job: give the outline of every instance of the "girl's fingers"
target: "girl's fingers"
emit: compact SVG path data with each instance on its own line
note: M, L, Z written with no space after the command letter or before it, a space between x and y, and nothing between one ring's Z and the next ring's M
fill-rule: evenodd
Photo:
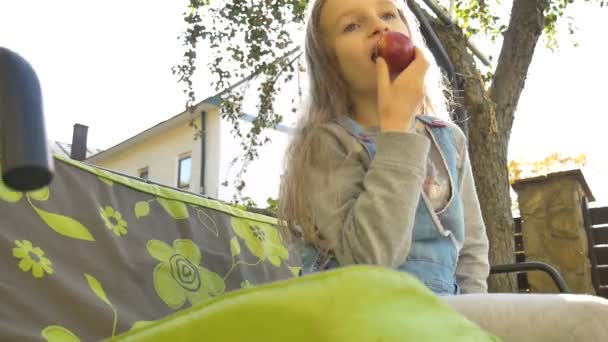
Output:
M423 50L417 47L416 47L415 53L415 57L411 64L402 72L398 76L394 81L397 87L401 87L404 85L420 84L424 83L424 79L426 74L429 67L429 62Z
M429 67L429 62L425 52L421 49L417 47L415 49L415 58L412 62L412 66L417 69L424 74Z
M388 66L382 57L377 57L376 62L377 76L377 80L378 98L381 98L381 95L386 94L387 91L389 91L390 83L390 79Z

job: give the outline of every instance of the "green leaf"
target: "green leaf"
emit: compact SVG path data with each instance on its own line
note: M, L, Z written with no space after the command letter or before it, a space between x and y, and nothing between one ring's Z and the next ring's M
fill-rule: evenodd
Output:
M233 237L230 242L230 248L232 256L236 256L240 254L240 245L236 237Z
M80 342L80 339L73 333L69 330L63 327L55 325L51 325L42 330L41 334L44 339L48 342Z
M87 228L77 221L69 217L44 211L32 205L36 212L49 227L59 234L70 238L89 241L95 241L95 240Z
M148 216L150 212L150 207L148 202L146 201L141 201L136 203L135 208L135 216L138 218Z
M113 307L109 300L108 299L100 283L97 279L90 275L85 273L85 276L92 291L103 301L111 307Z
M38 190L27 192L27 196L32 199L39 201L44 201L48 200L50 194L49 190L50 189L46 186Z
M2 200L11 203L15 203L21 200L23 193L14 191L5 186L1 179L0 181L0 200Z
M185 219L189 217L189 213L187 207L184 203L179 201L166 199L157 196L157 200L162 207L166 210L168 214L172 216L175 220Z

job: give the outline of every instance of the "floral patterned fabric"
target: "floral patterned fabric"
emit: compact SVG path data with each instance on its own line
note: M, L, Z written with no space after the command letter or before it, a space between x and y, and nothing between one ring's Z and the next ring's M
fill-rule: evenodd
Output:
M114 336L235 289L290 278L299 273L299 259L288 248L275 219L245 211L214 200L122 176L56 156L56 174L50 186L34 192L23 193L10 190L0 182L0 260L3 266L0 288L3 303L0 307L0 340L77 341L100 340Z

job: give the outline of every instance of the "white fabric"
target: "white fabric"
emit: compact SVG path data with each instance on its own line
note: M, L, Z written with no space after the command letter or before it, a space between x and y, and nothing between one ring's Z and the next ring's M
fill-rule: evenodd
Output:
M566 294L562 295L548 294L468 294L466 295L440 297L461 314L487 331L503 339L504 342L548 341L552 342L587 341L608 341L608 300L595 296Z

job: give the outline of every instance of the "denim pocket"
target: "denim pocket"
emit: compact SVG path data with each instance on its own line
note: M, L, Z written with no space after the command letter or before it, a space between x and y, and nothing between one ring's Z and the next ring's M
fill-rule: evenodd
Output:
M301 250L300 256L302 264L301 275L304 275L316 272L317 270L316 268L320 254L317 248L309 244L305 244Z

